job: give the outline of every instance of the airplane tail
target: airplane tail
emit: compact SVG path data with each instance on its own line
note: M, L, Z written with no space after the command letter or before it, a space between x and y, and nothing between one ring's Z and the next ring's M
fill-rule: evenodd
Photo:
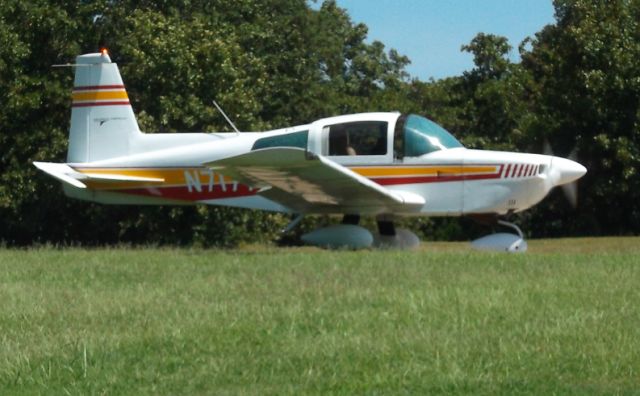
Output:
M141 133L139 128L119 71L117 64L113 63L105 50L100 53L94 53L81 55L76 58L76 69L74 82L71 121L67 159L67 163L81 163L113 158L129 154L132 138Z

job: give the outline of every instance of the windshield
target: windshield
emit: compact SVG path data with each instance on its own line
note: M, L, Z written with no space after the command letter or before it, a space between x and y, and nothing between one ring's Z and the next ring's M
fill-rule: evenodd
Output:
M430 120L424 117L412 114L406 117L404 125L404 155L409 157L420 156L434 151L454 148L463 147L461 143L442 127Z

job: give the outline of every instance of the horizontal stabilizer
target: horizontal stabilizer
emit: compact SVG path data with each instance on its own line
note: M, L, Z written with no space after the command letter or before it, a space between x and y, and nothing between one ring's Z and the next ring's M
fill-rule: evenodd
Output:
M34 166L48 174L53 177L61 181L71 185L77 188L86 188L85 184L77 179L83 175L72 168L65 164L55 163L37 162L33 162Z
M56 178L77 188L87 188L85 182L116 183L125 183L129 182L134 183L142 182L155 183L160 183L164 182L164 178L156 178L132 176L113 173L105 173L79 172L66 164L39 162L32 163L39 169Z

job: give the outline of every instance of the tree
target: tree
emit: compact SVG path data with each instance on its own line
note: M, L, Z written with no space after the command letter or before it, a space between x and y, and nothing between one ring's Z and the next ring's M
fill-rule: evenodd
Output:
M579 182L580 202L578 212L566 212L567 206L558 203L549 210L538 212L539 217L559 219L548 233L568 232L586 234L616 234L640 231L640 208L636 203L640 197L640 179L637 174L640 163L640 30L640 3L623 0L605 3L594 1L555 1L557 23L544 28L530 43L531 49L522 53L522 64L533 76L530 102L534 105L524 128L531 140L545 138L550 141L555 153L566 156L575 149L579 160L587 167L589 173Z
M461 46L461 50L473 54L475 67L471 72L466 72L467 79L481 82L492 79L500 79L508 72L511 65L507 57L512 48L506 37L499 36L491 34L478 33L469 44Z
M459 88L462 92L461 96L467 100L463 105L469 129L465 138L465 142L472 147L508 150L525 149L526 143L522 138L520 130L520 118L527 113L527 105L524 100L528 78L528 74L520 65L510 62L507 56L511 49L507 38L490 34L479 33L468 45L462 46L462 50L473 53L475 68L463 74Z

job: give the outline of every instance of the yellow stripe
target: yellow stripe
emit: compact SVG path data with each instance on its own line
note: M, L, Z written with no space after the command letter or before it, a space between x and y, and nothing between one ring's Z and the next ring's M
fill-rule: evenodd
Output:
M497 171L495 166L446 166L444 167L360 167L353 167L351 170L363 176L368 177L401 176L430 175L445 174L459 174L482 173L488 173Z
M77 172L119 176L117 175L151 178L157 178L164 179L164 183L132 182L121 183L92 181L87 183L91 188L100 189L144 188L145 187L161 187L186 185L185 172L189 172L193 176L197 176L203 186L207 186L210 182L211 174L206 168L182 168L176 169L172 168L168 169L122 169L112 168L100 169L90 168L80 169L76 168ZM214 185L220 184L220 173L213 171L214 175ZM227 184L234 182L230 177L224 176L224 183Z
M128 99L127 91L123 90L118 91L100 91L78 92L73 92L72 97L74 101L82 101L101 100L124 99Z

